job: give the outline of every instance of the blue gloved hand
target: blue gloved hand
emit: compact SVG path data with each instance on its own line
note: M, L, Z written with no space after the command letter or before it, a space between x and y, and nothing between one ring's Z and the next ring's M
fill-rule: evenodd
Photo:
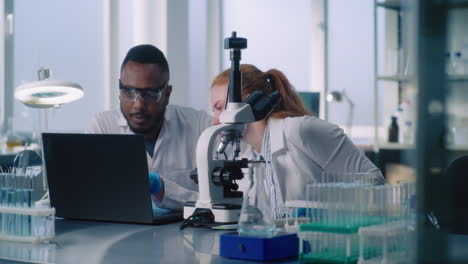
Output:
M154 172L150 172L149 175L150 186L150 190L151 194L155 195L160 192L163 186L161 179L159 174Z

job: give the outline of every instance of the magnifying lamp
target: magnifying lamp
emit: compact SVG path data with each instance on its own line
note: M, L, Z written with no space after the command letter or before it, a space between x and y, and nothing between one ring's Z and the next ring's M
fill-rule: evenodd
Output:
M56 80L51 80L47 79L49 76L49 70L41 67L38 73L39 77L39 81L29 82L16 87L14 97L19 101L29 107L34 108L41 108L47 110L47 108L55 108L59 107L63 104L69 103L80 99L84 94L83 88L78 84L71 82ZM46 195L41 200L48 201L47 195L48 196L45 170L43 170L43 179L44 191L46 191ZM48 128L47 111L45 111L45 129L47 132Z
M354 103L353 102L347 95L344 90L342 91L333 91L327 94L326 100L329 102L336 102L340 103L344 101L346 101L349 105L349 109L347 125L347 132L349 137L351 137L353 116L354 107Z
M39 81L31 82L20 85L15 90L15 98L27 106L33 108L49 108L58 107L63 104L69 103L79 99L85 94L81 86L75 83L71 82L55 80L41 80Z

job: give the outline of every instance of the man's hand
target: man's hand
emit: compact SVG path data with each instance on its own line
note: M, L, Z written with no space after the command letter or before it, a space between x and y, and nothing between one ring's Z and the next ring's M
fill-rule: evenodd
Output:
M164 195L164 183L163 179L159 174L154 172L150 172L149 175L150 187L150 191L152 195L153 195L160 201L163 199Z

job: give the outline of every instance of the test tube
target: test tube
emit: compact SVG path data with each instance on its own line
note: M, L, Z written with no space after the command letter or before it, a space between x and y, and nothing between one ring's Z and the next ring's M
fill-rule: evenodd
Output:
M328 186L327 184L323 184L321 188L321 201L323 208L324 212L323 219L323 224L328 224L329 219L330 211L328 200Z
M9 207L14 207L16 200L15 186L14 181L14 177L12 173L8 173L5 178L6 182L6 206ZM7 213L9 214L4 214L5 216L4 229L6 234L13 234L14 228L15 219L15 215L13 214Z
M13 174L13 181L15 185L14 189L13 190L15 194L13 203L13 207L20 208L22 208L23 202L22 204L23 198L23 186L24 182L23 180L23 176L17 172ZM21 235L23 218L23 215L18 214L14 214L14 220L13 235Z
M320 211L319 214L318 221L324 223L325 219L326 210L324 196L324 184L322 183L318 185L317 186L317 192L318 192L317 196L318 206Z
M0 207L3 207L4 205L5 195L4 191L5 187L5 180L4 173L0 171ZM4 233L3 228L3 216L4 214L0 212L0 234L2 234Z
M348 210L347 206L348 206L346 201L348 194L348 189L345 183L339 183L336 187L337 194L336 195L337 220L337 224L341 227L347 227L348 223L347 222L347 210Z
M381 199L382 211L381 215L384 222L385 223L389 222L391 214L390 215L389 204L389 200L391 201L391 199L389 199L390 195L389 195L391 192L391 185L385 185L381 186L382 190Z
M327 224L328 226L330 219L331 221L332 210L330 206L330 201L329 184L325 184L323 187L323 201L324 207L326 211L325 220L325 224Z
M22 199L21 203L23 208L31 208L32 206L33 179L34 181L33 175L26 173L21 176L22 183L22 187L21 191L22 195ZM32 216L28 215L24 215L22 216L21 225L21 235L24 236L31 236L31 230Z
M360 204L359 193L360 195L360 189L362 183L355 183L350 186L350 192L352 204L351 215L351 223L354 227L358 222L358 216Z
M370 188L370 193L372 198L371 207L372 216L374 217L378 217L378 196L377 198L378 191L378 187L372 187L374 188Z
M398 220L400 221L405 219L404 208L404 204L402 199L404 196L403 190L406 185L405 184L401 184L397 186L395 195L394 200L396 204L396 209Z
M313 194L314 190L313 188L314 184L308 184L306 187L306 199L309 203L310 201L311 208L313 208L315 204L314 199L313 199L315 194L314 193ZM314 216L313 212L309 219L310 222L314 222L314 218L315 214Z
M351 184L350 182L340 183L341 189L342 191L340 204L342 209L341 216L341 220L342 224L341 225L348 228L351 226L351 216L352 218L351 212L353 205L354 207L354 203L350 198Z
M3 193L4 185L4 173L0 173L0 207L4 206L3 205L4 198L5 198Z
M369 216L369 212L370 194L369 190L371 187L369 186L364 186L362 191L361 200L360 220L361 222Z
M344 190L343 185L342 183L338 183L338 184L334 186L334 195L335 213L336 221L335 219L336 226L343 226L344 219L345 215L343 203L344 198L345 194L343 191Z
M373 192L375 196L374 207L375 212L375 216L379 219L381 219L382 215L381 216L382 212L381 197L382 190L380 186L378 186L374 188L374 192Z
M394 200L396 196L396 190L397 186L395 185L388 185L387 187L386 185L386 190L384 199L387 206L387 216L388 220L390 220L395 219L396 215L396 210L395 212L396 205L395 200Z
M316 184L312 186L313 188L312 194L314 198L314 201L316 205L315 207L313 216L312 216L315 222L323 221L322 220L323 208L320 200L321 190L320 186L322 185L320 184ZM315 196L314 194L315 191Z
M336 199L335 197L337 194L334 184L330 184L327 191L328 193L328 200L330 211L330 218L329 223L330 225L334 225L337 217L336 214L337 213L335 207L336 209Z
M351 227L354 223L354 211L356 204L353 193L355 188L355 184L353 183L347 183L346 185L345 183L345 187L346 193L345 191L346 196L344 197L343 204L346 206L344 207L346 214L346 223L347 227Z
M350 194L351 198L350 200L352 204L351 211L351 223L353 226L357 224L357 216L359 209L359 200L358 191L362 183L353 183L350 187Z
M410 189L409 191L410 184L408 183L404 183L402 186L402 194L401 201L403 209L403 215L405 223L408 224L410 223Z
M328 214L328 210L326 202L326 185L324 184L320 184L319 189L319 197L320 207L322 211L321 217L321 221L322 223L326 223Z
M331 214L330 223L333 225L335 225L337 217L336 203L338 192L337 192L335 184L330 184L329 189L328 187L329 201L331 210Z
M321 211L319 210L320 206L319 195L320 191L318 182L314 184L308 186L310 187L307 187L311 190L309 192L311 196L308 200L312 201L313 208L312 209L311 218L311 222L315 222L319 221Z
M381 197L383 191L381 186L376 186L374 190L375 190L374 195L375 193L375 203L376 217L377 215L380 219L382 216L382 212L383 210L381 202L382 198Z

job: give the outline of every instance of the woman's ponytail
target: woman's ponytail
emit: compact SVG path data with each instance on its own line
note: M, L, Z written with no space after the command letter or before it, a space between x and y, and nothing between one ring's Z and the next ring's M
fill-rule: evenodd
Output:
M266 94L270 94L276 90L280 92L282 98L280 102L276 107L271 114L272 117L279 118L293 117L297 116L312 115L305 107L303 102L286 77L282 72L276 69L271 69L266 72L263 72L253 65L247 64L242 64L240 67L243 81L242 86L243 101L251 94L256 91L260 91ZM228 69L221 73L213 80L212 87L216 85L227 85L229 81L229 69Z
M282 98L279 104L275 109L271 115L272 117L281 118L296 116L311 115L311 114L306 108L302 100L288 80L284 74L280 71L276 69L270 69L265 73L267 80L270 84L273 90L277 90L281 94Z

